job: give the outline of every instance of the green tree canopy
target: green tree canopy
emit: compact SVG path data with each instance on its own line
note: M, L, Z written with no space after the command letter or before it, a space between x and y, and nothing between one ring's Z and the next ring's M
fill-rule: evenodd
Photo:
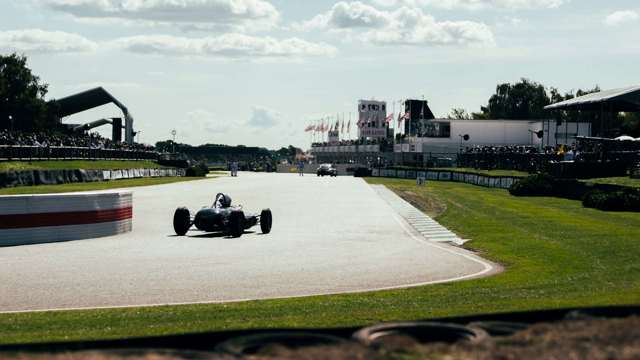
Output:
M54 122L53 110L48 105L44 98L47 93L48 85L40 82L39 77L34 75L27 65L27 57L14 54L6 56L0 55L0 128L28 131L32 130L45 129Z
M548 118L549 114L544 108L552 102L543 85L523 78L520 82L513 84L506 83L497 85L495 94L490 97L487 106L481 107L481 113L474 113L474 118L487 119L504 119L523 120Z

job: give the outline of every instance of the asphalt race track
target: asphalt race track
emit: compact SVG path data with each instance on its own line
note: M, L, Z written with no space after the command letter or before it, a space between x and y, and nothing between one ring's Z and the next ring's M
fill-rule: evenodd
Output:
M39 245L0 248L0 312L234 301L337 293L412 286L488 275L496 269L492 265L466 251L447 245L428 242L415 232L361 179L351 177L323 178L306 175L241 173L239 178L228 177L134 189L134 216L132 233L106 238ZM194 210L211 203L217 191L230 194L235 204L242 204L248 212L270 207L275 215L272 234L262 236L259 227L237 239L191 231L188 237L175 237L172 227L173 212L176 207L185 205Z

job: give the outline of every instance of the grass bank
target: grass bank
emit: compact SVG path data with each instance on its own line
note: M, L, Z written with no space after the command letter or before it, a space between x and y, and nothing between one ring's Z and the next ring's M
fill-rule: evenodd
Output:
M49 161L34 161L30 162L24 161L6 161L0 162L0 172L27 170L53 170L74 169L95 170L108 169L116 170L120 169L163 168L158 163L148 160L142 160L138 161L132 160L53 160Z
M601 178L585 180L585 182L589 183L606 184L618 185L631 187L640 188L640 179L633 179L629 177L614 177L610 178Z
M156 178L149 178L127 179L108 181L81 183L74 183L53 185L24 186L12 188L6 188L0 189L0 195L36 194L55 193L61 193L87 191L109 190L111 189L158 185L197 180L203 180L203 178L177 177L158 177Z
M553 308L640 303L640 213L608 213L582 207L579 201L550 198L512 198L507 191L449 182L431 182L425 187L417 187L412 180L386 179L369 179L371 183L384 184L433 213L440 214L438 220L465 238L472 239L468 246L488 258L504 265L507 271L492 277L461 282L382 292L223 304L174 306L0 315L0 343L7 343L116 338L244 328L352 326L391 320L406 320L436 317Z

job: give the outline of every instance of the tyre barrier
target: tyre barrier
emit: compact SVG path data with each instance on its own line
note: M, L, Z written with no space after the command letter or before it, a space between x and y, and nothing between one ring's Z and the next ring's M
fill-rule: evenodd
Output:
M317 333L305 332L276 332L272 333L257 334L235 337L221 343L216 346L215 351L229 354L237 356L246 356L259 354L272 346L280 346L292 349L311 346L338 345L346 343L348 340L336 336Z
M431 322L395 322L378 324L360 329L352 335L354 339L364 345L369 346L380 346L392 338L399 336L409 337L421 343L432 343L436 342L453 343L460 341L468 341L474 343L484 340L488 335L484 330L477 328L472 328L461 325L449 323Z
M0 196L0 247L46 243L97 238L115 235L132 231L132 193L127 191L112 192L98 192L36 195L22 195Z
M268 350L268 346L279 346L291 349L329 345L359 345L370 349L386 348L386 340L391 340L392 335L406 335L423 344L431 343L435 341L452 344L458 341L481 345L494 337L506 336L540 323L560 323L568 320L589 318L608 319L622 319L640 316L640 306L613 306L596 308L559 309L478 315L413 322L387 323L361 328L352 327L316 329L263 329L233 330L137 338L127 338L118 340L76 341L65 341L45 343L30 343L7 345L0 345L0 355L16 353L35 354L41 353L52 354L81 354L90 351L96 354L138 353L143 355L146 350L176 355L175 359L198 359L182 355L203 355L203 358L238 359L254 358L250 354Z

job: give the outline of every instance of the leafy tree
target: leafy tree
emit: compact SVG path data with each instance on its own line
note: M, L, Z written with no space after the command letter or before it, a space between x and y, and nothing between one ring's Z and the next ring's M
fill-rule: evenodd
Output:
M0 128L29 131L48 128L55 123L54 108L48 106L44 98L47 93L48 85L40 82L39 77L34 75L27 65L26 57L15 54L5 56L0 55Z
M538 83L523 78L520 82L513 84L506 83L497 85L496 92L489 100L487 106L481 107L481 113L474 114L474 118L505 119L522 120L546 118L548 114L544 107L550 104L551 101L544 86Z
M448 119L467 120L472 119L472 117L465 109L461 108L453 108L449 114L448 115Z
M620 113L618 116L619 126L620 130L620 134L628 135L636 138L640 137L640 113Z

